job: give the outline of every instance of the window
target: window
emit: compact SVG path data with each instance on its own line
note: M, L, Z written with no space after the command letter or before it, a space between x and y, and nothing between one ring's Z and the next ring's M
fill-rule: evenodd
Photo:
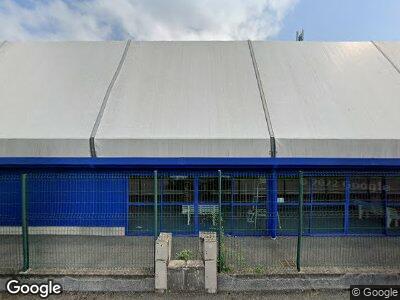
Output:
M312 200L316 202L345 202L345 177L312 177L311 180ZM308 192L311 193L311 191Z
M387 177L385 187L384 187L387 192L387 197L389 202L400 204L400 177Z
M219 203L219 177L204 177L199 179L199 199L200 203ZM222 177L222 202L230 202L232 193L232 179L229 177Z
M357 177L351 178L351 200L382 201L383 197L383 192L384 178L376 177L371 177Z
M186 176L171 176L160 179L161 186L162 201L168 203L192 203L194 198L193 183L193 178Z
M154 202L154 179L150 177L134 176L129 179L129 201L132 203L136 202L139 203Z
M297 178L292 178L288 177L290 178L279 178L278 181L278 200L283 203L297 202L299 198L299 179ZM305 193L307 189L304 189Z
M234 202L245 203L266 203L266 177L253 177L255 178L247 177L237 177L234 181L234 186L233 190L234 194Z

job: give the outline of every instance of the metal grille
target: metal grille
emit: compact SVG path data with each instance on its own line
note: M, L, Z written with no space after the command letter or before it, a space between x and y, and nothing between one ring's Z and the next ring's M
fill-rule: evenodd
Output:
M132 177L127 174L49 174L32 174L28 176L28 191L29 207L28 212L30 267L32 272L39 273L61 273L86 272L100 274L147 274L153 272L154 256L154 237L136 236L130 236L132 232L139 229L135 222L142 224L140 232L148 230L152 235L152 228L147 226L147 220L153 220L153 211L147 209L152 207L134 205L137 199L132 191ZM146 193L143 200L150 201ZM141 189L140 194L148 191ZM145 179L153 177L140 176ZM145 223L139 223L144 219Z
M301 251L301 264L304 269L325 269L330 270L334 268L340 271L347 269L353 270L370 269L400 269L400 238L394 236L400 233L400 228L396 222L400 216L400 208L398 199L400 179L397 175L392 173L350 172L316 172L303 174L313 184L309 187L305 183L304 194L304 214L303 241Z
M400 172L363 172L357 171L333 172L265 171L191 171L85 172L32 173L27 175L25 196L27 200L26 221L29 234L26 239L29 250L29 262L24 260L22 230L23 193L20 175L0 175L0 188L1 272L14 272L23 268L23 262L29 263L30 272L44 273L147 274L153 273L154 255L154 238L160 232L172 232L174 237L173 256L184 250L191 250L194 259L199 257L197 237L200 231L216 231L219 237L219 271L246 274L254 273L293 272L298 268L309 270L357 268L400 268L399 246L400 224Z
M22 232L21 228L22 224L21 210L21 183L20 176L16 175L0 175L0 273L14 273L18 271L22 268L23 259L22 248Z

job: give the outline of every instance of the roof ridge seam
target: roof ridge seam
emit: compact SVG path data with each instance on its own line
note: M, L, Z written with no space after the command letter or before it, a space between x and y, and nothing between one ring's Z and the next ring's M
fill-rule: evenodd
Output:
M256 78L257 83L264 112L265 117L267 124L268 130L270 137L271 146L270 153L272 157L276 157L276 148L275 137L269 112L268 107L267 99L266 99L262 82L260 75L258 66L253 47L252 42L251 40L248 40L248 45Z
M102 118L108 101L110 95L116 81L122 68L126 58L129 47L131 43L131 40L128 40L126 44L122 55L116 70L114 74L108 87L102 102L100 109L96 118L96 120L92 129L89 142L90 148L91 157L97 157L94 140Z
M376 41L371 41L371 42L375 47L384 57L392 66L400 75L400 69L386 54L375 42Z

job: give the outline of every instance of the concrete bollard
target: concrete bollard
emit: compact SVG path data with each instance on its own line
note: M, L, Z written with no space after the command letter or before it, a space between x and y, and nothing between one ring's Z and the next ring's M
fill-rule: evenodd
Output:
M168 259L169 261L172 257L172 233L166 233L162 232L161 234L160 232L159 238L163 240L166 240L168 244Z
M203 261L199 260L190 260L186 261L182 260L171 260L168 266L168 290L175 292L195 292L204 291L204 285L205 276L204 265Z
M171 256L172 234L168 233L160 233L160 234L156 241L155 250L155 287L156 291L161 293L166 291L168 287L167 286L168 283L167 278L167 269Z
M205 269L205 290L209 293L217 293L217 254L218 250L216 233L212 232L199 232L200 243L201 247L200 252L204 261Z
M155 290L162 293L167 290L176 291L198 291L205 290L209 293L217 293L217 256L218 250L216 233L212 232L199 232L199 249L202 260L197 261L195 260L182 261L178 260L171 260L172 240L172 233L161 233L156 241L155 250Z

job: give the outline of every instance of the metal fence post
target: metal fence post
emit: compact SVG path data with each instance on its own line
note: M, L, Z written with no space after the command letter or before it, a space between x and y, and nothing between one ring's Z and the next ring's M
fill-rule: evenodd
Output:
M199 177L200 176L196 175L193 182L194 184L193 192L194 192L193 196L194 204L194 210L193 208L194 214L194 222L195 232L197 236L200 230L199 227Z
M154 185L154 244L153 242L154 248L154 262L153 269L154 267L154 272L156 272L156 244L158 236L158 174L157 170L155 170L153 175Z
M299 210L299 217L298 230L297 251L297 261L296 259L297 271L301 272L300 271L301 267L301 245L302 241L303 223L303 207L304 187L304 182L303 173L301 170L299 173Z
M23 244L22 242L23 250L23 271L26 272L29 268L29 242L28 221L28 206L27 185L27 174L22 174L21 179L22 187L21 191L23 192L21 193L22 199L22 234Z
M155 239L157 239L158 235L158 172L156 169L154 172L154 231Z
M219 221L218 226L219 224L218 237L218 260L219 262L218 267L218 271L221 271L221 252L222 234L223 236L222 227L222 174L221 170L218 170L218 189L219 217Z
M387 195L388 193L386 177L384 175L381 179L381 199L383 203L384 211L384 224L385 228L384 230L384 234L388 235L388 229L390 225L389 223L388 225L388 199Z
M349 233L350 221L350 201L351 185L350 176L347 174L346 173L345 180L345 202L344 221L344 233L347 234Z

